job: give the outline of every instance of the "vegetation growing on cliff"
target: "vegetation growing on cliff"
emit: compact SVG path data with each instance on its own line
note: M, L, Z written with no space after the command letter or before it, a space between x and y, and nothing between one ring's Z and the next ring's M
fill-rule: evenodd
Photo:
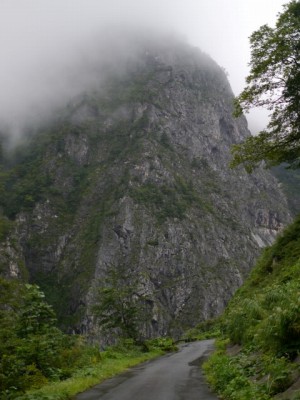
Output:
M186 216L186 212L193 206L206 211L213 213L213 207L206 201L201 199L201 198L194 188L192 182L193 181L187 182L181 177L177 176L174 183L170 186L164 185L160 186L150 183L145 184L131 190L130 194L136 201L147 206L150 210L154 211L159 223L163 223L169 218L175 218L182 219Z
M97 320L102 331L107 333L111 339L114 337L120 337L134 340L134 342L141 341L141 333L143 325L150 319L149 313L147 309L146 298L139 294L139 285L138 276L134 276L131 271L127 270L123 265L117 268L111 267L106 276L104 282L99 281L95 295L95 304L93 307L93 313Z

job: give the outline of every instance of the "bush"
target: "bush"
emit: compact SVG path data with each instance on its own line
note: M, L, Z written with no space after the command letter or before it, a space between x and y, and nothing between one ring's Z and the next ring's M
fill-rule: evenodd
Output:
M264 318L265 313L258 300L250 299L245 298L233 307L232 306L226 316L225 323L225 330L229 337L233 343L241 344L245 344L249 342L253 337L253 332L258 323Z
M254 342L261 348L279 356L283 355L287 355L292 358L296 355L300 347L300 287L299 283L294 281L284 284L271 286L264 295L262 305L268 310L268 314L257 328Z
M179 349L178 348L175 344L172 338L168 337L162 338L164 337L161 337L145 341L144 343L144 347L146 351L161 350L165 352L173 351L177 351Z
M55 381L70 376L72 371L77 367L83 357L86 362L87 354L86 346L78 339L64 334L55 326L56 320L53 310L44 300L44 295L36 285L23 284L19 282L0 279L1 298L0 309L0 389L3 394L0 398L6 399L15 394L43 386L49 381ZM93 351L93 357L97 352Z
M236 357L229 357L226 353L226 347L227 341L222 341L217 344L218 349L210 358L210 359L203 364L204 372L209 383L216 392L222 395L222 398L229 400L269 400L270 398L264 385L257 385L253 380L249 379L249 375L253 375L256 371L253 365L257 362L253 360L249 364L249 359L242 354ZM247 368L245 368L245 360L247 360Z

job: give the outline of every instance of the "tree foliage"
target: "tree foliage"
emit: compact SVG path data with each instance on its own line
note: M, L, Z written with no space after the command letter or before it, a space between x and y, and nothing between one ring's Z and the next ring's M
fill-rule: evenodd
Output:
M284 6L284 11L279 15L275 28L264 25L250 36L251 50L250 73L246 80L247 85L243 91L235 100L235 116L241 115L242 111L248 112L251 107L264 107L271 111L270 121L266 129L257 136L248 137L244 142L233 147L233 156L232 167L242 163L249 172L258 165L260 161L265 160L268 167L285 162L291 167L296 168L300 166L300 1L292 0Z
M125 338L130 338L135 340L139 339L141 333L140 331L143 324L147 319L147 314L146 298L139 293L138 279L134 276L122 266L118 268L112 268L102 284L101 281L96 294L96 303L93 309L95 315L102 330Z
M56 318L52 307L45 302L44 295L36 285L23 284L17 281L0 278L0 399L9 399L31 388L37 388L50 381L64 378L68 373L70 356L75 365L73 354L76 343L76 339L63 334L56 326Z

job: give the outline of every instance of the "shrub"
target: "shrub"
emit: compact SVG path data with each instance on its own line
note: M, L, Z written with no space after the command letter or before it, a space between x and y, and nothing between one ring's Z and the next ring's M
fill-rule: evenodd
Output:
M225 328L226 332L233 343L244 344L250 341L252 337L253 332L258 323L264 318L264 311L257 300L245 298L233 307L230 308L229 312L226 316L225 323Z

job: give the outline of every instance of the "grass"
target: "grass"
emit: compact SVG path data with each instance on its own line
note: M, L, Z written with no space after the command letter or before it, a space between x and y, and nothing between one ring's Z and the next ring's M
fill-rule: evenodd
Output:
M135 346L124 351L124 349L113 348L101 353L101 360L92 365L90 365L76 371L72 377L63 381L50 383L40 389L27 392L26 394L18 397L15 399L22 400L60 400L71 399L77 394L90 388L113 376L125 371L129 368L146 361L157 357L165 352L159 348L154 348L147 352L144 352Z
M219 337L220 335L220 328L218 319L212 319L201 322L194 327L186 331L183 335L181 339L186 342L194 341L199 340L204 340Z
M220 330L225 341L221 341L216 352L205 365L205 370L208 381L217 393L227 400L268 400L279 394L281 399L295 399L300 397L300 389L296 390L292 393L285 393L293 383L300 378L300 364L298 359L300 351L300 217L298 219L283 232L273 245L265 250L249 278L237 292L229 304L220 321Z
M203 368L208 382L213 389L224 399L231 400L270 400L271 398L265 391L265 386L261 387L257 385L250 379L246 369L235 359L226 354L226 347L228 343L225 339L225 341L218 341L216 345L217 349L210 359L203 364Z
M229 340L219 340L217 343L217 349L208 361L203 366L208 382L218 394L222 396L222 399L231 400L269 400L274 398L277 394L285 391L293 383L293 376L297 375L298 365L289 362L285 357L277 357L268 353L250 351L249 348L241 348L234 354L230 354L230 347L228 348Z

